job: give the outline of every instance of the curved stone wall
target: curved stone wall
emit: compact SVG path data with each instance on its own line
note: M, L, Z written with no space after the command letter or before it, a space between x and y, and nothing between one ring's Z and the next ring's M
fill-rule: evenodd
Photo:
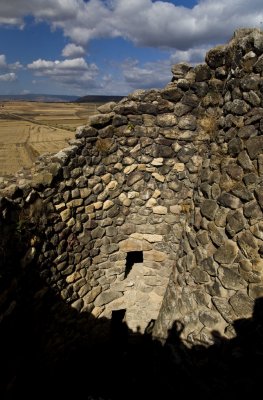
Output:
M262 106L263 36L260 30L239 30L228 45L215 48L208 52L205 64L192 67L183 63L173 66L173 81L162 90L136 91L117 104L111 102L99 108L100 114L91 117L88 125L78 129L70 147L54 155L42 156L31 171L22 171L17 174L15 183L2 189L2 194L20 209L19 223L26 228L33 223L35 229L27 229L29 250L23 259L23 265L37 260L43 278L64 300L80 312L87 311L97 317L111 318L113 311L126 310L126 321L130 329L143 331L152 320L156 320L154 331L156 337L165 338L174 321L178 320L184 325L183 338L189 342L210 342L213 330L229 337L234 334L232 324L236 318L251 316L254 299L262 295L262 192L262 133L263 110ZM2 216L6 214L7 204L2 205Z
M262 275L263 271L262 248L262 145L263 120L262 97L262 53L263 47L262 32L242 30L237 32L228 46L210 50L206 57L211 73L220 78L224 77L224 85L221 102L222 115L218 120L218 128L214 133L209 156L203 163L194 195L194 210L183 234L177 262L169 283L154 332L156 336L165 337L175 320L179 320L184 326L181 337L189 344L194 343L208 344L213 342L216 335L221 335L230 338L236 335L232 324L236 319L252 317L255 299L263 295Z
M193 191L202 162L202 156L206 149L206 138L194 113L195 103L191 107L192 113L178 117L174 115L174 103L166 99L170 94L170 87L160 92L156 91L135 93L114 108L115 113L105 113L91 118L89 127L79 128L77 135L81 143L67 165L62 166L63 178L51 192L49 188L43 191L42 196L50 213L47 232L40 257L41 273L54 288L59 291L62 297L80 311L89 311L95 316L111 318L112 311L126 309L126 321L129 327L135 331L139 329L143 331L152 319L156 319L176 257L181 236L192 205ZM53 157L52 161L56 161L62 153ZM197 97L192 93L192 97L197 104ZM179 89L179 94L184 97L184 92ZM132 265L128 266L130 256ZM159 103L163 108L158 111ZM187 94L189 102L191 94Z

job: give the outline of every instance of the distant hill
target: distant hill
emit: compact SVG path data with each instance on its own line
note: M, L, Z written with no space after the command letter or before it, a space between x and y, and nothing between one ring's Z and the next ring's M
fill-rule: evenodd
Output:
M104 95L106 96L96 95L89 95L81 97L76 96L64 95L57 95L49 94L51 95L43 94L29 94L13 95L0 95L0 101L18 101L53 102L67 102L90 103L106 103L112 101L118 102L125 96L110 96Z
M125 96L112 96L92 95L88 95L86 96L80 97L75 100L76 102L83 103L106 103L112 101L119 102Z
M0 95L0 101L13 101L17 100L18 101L26 101L45 102L72 102L77 101L75 100L79 98L77 96L61 95L57 95L37 94L23 94L19 95Z

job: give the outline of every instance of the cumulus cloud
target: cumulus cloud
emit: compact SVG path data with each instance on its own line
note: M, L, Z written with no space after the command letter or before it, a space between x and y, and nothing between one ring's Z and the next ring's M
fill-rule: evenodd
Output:
M22 64L20 62L16 62L11 64L8 64L6 60L6 56L4 54L0 54L0 70L16 70L22 68Z
M214 45L227 42L238 27L262 27L263 15L262 0L253 0L249 2L245 0L197 0L197 4L192 8L183 7L166 0L16 0L6 1L0 0L0 25L10 25L22 29L26 22L26 16L32 16L36 22L43 21L50 25L50 29L60 29L69 42L62 51L62 56L67 58L63 61L35 60L27 68L42 79L48 78L62 85L71 85L75 88L84 90L91 87L100 90L111 90L116 92L115 88L119 87L119 92L125 93L134 88L160 87L166 84L170 79L170 67L172 63L183 61L195 64L203 61L206 51ZM124 38L137 46L158 48L168 50L168 60L141 64L130 60L121 66L120 76L116 76L98 79L99 74L98 67L94 64L88 64L84 59L85 49L91 40L101 38L118 38ZM8 64L5 58L0 56L0 74L11 77L16 70L22 67L20 63Z
M16 73L10 71L16 70L22 68L22 66L19 61L12 64L8 64L6 60L6 56L4 54L0 54L0 81L3 82L11 82L17 80L17 76Z
M6 57L5 55L1 54L0 57L0 69L5 69L7 68Z
M54 61L38 59L27 65L28 69L33 71L36 76L43 77L47 77L61 84L66 85L70 85L83 88L90 87L97 87L96 79L99 72L98 68L95 63L89 64L87 63L84 58L76 58L74 59L69 59L61 61L58 60Z
M16 74L12 72L11 73L1 74L0 75L0 81L5 82L11 82L16 80L17 78Z
M64 48L62 52L62 55L65 57L79 57L85 54L85 50L82 46L78 46L73 43L68 43Z
M159 60L152 62L147 62L143 64L140 64L139 60L126 59L121 65L122 73L126 85L126 89L130 90L136 88L140 88L144 89L151 88L160 88L164 86L169 82L170 82L172 77L171 70L172 65L181 62L186 62L192 65L204 62L205 54L211 48L206 46L186 50L178 50L175 52L171 52L170 57L165 60Z
M56 74L78 73L81 71L85 71L89 69L93 70L97 70L97 68L94 64L88 65L84 58L77 58L71 59L61 61L57 60L55 61L51 61L39 59L29 64L28 63L28 68L37 71L41 74L47 75L51 74L58 75Z
M138 89L151 88L155 87L156 88L161 87L168 83L171 79L171 75L170 70L171 64L169 60L160 61L154 62L148 62L140 66L138 60L126 60L122 65L123 74L125 82L129 85L131 89Z
M10 1L1 1L0 8L0 24L18 25L21 29L24 25L24 16L31 15L37 19L49 21L61 19L65 21L68 19L73 18L76 14L76 10L83 2L83 0L14 0Z
M192 65L204 62L205 56L207 52L210 48L210 46L203 46L196 48L192 48L188 50L178 50L174 53L171 56L171 60L172 64L174 64L180 62L186 62Z
M176 6L174 4L162 1L153 2L150 0L145 0L130 2L123 0L115 0L116 7L114 11L115 24L118 26L120 32L128 37L132 41L140 45L175 48L182 50L209 42L220 41L224 42L232 33L237 26L258 26L262 17L262 2L258 0L253 1L253 7L245 0L221 0L220 2L211 0L205 0L201 1L192 9ZM133 4L135 5L134 11Z
M32 15L37 20L43 20L47 22L54 28L58 27L62 29L65 36L69 37L73 43L84 46L92 39L103 37L122 37L130 40L137 45L184 50L202 45L223 42L229 39L233 32L238 27L249 26L260 27L263 19L262 0L253 0L252 4L246 0L219 0L200 0L196 6L191 9L165 1L141 0L35 0L14 0L0 3L0 23L22 26L26 15Z
M18 61L14 63L8 65L9 69L14 70L22 69L23 67L23 65L19 62Z

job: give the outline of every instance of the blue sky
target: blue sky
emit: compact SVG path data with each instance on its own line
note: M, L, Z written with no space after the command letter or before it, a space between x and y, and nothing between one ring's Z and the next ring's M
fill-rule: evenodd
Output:
M0 94L15 94L34 93L75 95L79 96L91 94L125 95L139 88L143 89L164 87L171 79L171 65L185 60L192 64L203 62L206 51L216 44L226 43L238 27L263 27L263 0L173 0L167 1L155 0L0 0Z

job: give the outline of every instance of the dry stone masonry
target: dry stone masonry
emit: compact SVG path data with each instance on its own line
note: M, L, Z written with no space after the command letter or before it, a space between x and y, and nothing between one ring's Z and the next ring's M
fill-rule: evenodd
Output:
M30 171L23 170L17 173L14 182L3 182L1 206L2 226L9 223L14 209L19 211L19 224L26 227L29 220L36 230L27 229L26 241L27 251L21 262L22 269L34 261L38 266L41 276L64 301L80 312L88 312L97 318L111 318L113 311L126 310L126 323L131 330L143 332L151 320L156 320L153 335L158 338L165 338L174 321L180 321L184 327L182 337L189 345L197 343L212 343L214 330L228 338L234 337L233 323L237 318L251 318L255 299L263 295L263 188L262 184L263 170L263 32L257 29L241 29L236 32L228 44L212 49L206 54L206 63L193 67L185 63L174 64L172 81L162 90L135 91L118 103L108 103L99 108L100 114L90 117L88 125L78 128L74 139L69 147L54 155L48 154L41 157ZM2 318L9 314L17 305L8 301L2 300L3 305Z

